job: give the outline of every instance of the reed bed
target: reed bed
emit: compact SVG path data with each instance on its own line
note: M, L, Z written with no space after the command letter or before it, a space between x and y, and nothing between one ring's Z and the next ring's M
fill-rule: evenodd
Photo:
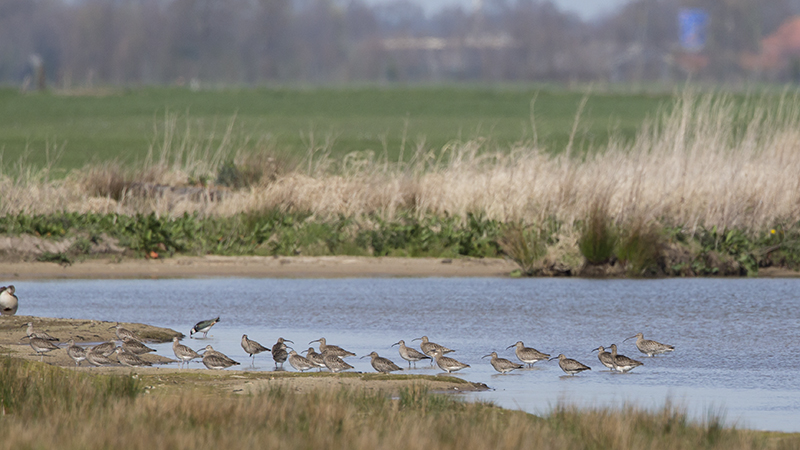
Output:
M504 448L592 449L599 448L634 449L674 449L678 448L739 449L790 448L798 443L796 437L787 434L769 442L761 433L726 427L719 417L712 415L705 421L693 422L682 409L670 404L652 411L630 406L619 409L583 409L561 405L541 417L499 408L487 403L467 403L448 396L431 394L416 386L405 388L395 400L379 393L354 390L313 391L299 395L287 387L275 387L253 395L243 396L158 387L131 397L131 390L111 390L108 383L87 383L88 376L31 362L12 361L5 359L1 385L12 385L13 407L7 407L0 419L0 431L4 435L1 448L124 448L137 449L252 448L349 448L467 449ZM73 400L84 407L76 407L62 399L65 392L78 391ZM115 385L128 386L135 377L119 375ZM102 402L87 403L81 396L107 399ZM139 392L144 392L143 383L138 383Z
M356 152L340 160L330 160L323 144L316 143L305 162L264 169L266 163L275 166L275 155L247 155L238 150L229 132L220 139L193 139L191 130L178 131L178 123L166 123L162 137L151 149L155 155L133 170L112 162L73 171L64 179L50 179L47 170L36 172L20 167L2 169L0 176L0 214L46 214L64 211L156 214L173 218L186 212L209 216L228 216L241 212L269 209L309 212L316 218L377 216L390 220L402 212L426 215L467 217L471 213L504 222L541 223L551 217L569 226L588 217L594 205L602 203L616 224L656 221L695 230L698 226L758 230L800 219L800 101L786 94L778 103L753 99L743 105L724 95L694 95L687 93L676 99L675 105L644 125L633 141L613 140L607 147L576 155L572 150L544 149L529 141L499 152L492 150L486 140L455 142L433 152L420 143L407 161L389 162L370 153ZM166 195L143 197L129 188L135 182L175 186L205 179L211 187L225 163L237 170L268 171L268 176L251 175L249 181L236 189L226 188L223 201Z

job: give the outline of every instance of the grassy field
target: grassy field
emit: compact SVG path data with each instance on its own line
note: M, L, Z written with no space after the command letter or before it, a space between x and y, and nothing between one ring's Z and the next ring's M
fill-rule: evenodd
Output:
M165 115L178 116L182 133L188 125L197 137L218 141L235 117L233 136L237 146L247 149L269 148L287 154L305 157L312 146L333 137L333 144L324 146L336 158L352 151L372 150L379 155L388 154L390 160L397 160L405 138L407 158L419 142L424 142L427 149L439 150L449 142L488 138L500 148L508 148L510 143L532 140L531 104L533 99L536 132L540 146L550 151L561 151L569 139L575 116L584 93L564 90L537 90L532 88L366 87L361 88L257 89L193 91L179 88L156 88L100 90L73 94L55 92L22 94L12 89L0 89L0 152L6 165L16 162L24 152L30 165L41 166L46 162L48 147L52 157L58 149L64 151L54 167L67 170L115 158L127 161L143 159L152 143L163 140ZM611 131L627 137L633 136L646 116L654 116L661 105L670 104L670 96L594 93L588 98L577 133L577 146L604 146Z
M5 357L0 359L1 448L51 448L74 449L116 448L167 449L227 448L433 449L510 449L525 448L562 449L749 449L791 449L799 444L797 435L740 430L723 425L722 418L711 415L703 422L693 422L682 409L671 404L652 411L631 406L620 409L579 409L560 404L542 417L504 409L485 403L466 403L449 396L430 394L412 383L394 399L385 394L354 389L320 390L298 393L289 386L266 389L252 395L233 395L224 391L193 386L197 377L191 374L172 376L167 383L159 376L93 375Z
M0 233L75 238L69 251L37 256L60 263L85 254L106 233L141 257L159 249L161 253L310 255L505 256L517 261L523 274L627 275L631 276L756 275L760 267L800 268L800 95L791 92L744 96L686 90L668 98L558 91L526 91L518 89L365 88L344 90L262 90L193 92L175 89L144 89L99 96L27 95L5 90L7 123L0 122L0 137L42 123L43 136L73 133L84 148L68 140L54 170L42 169L48 145L30 145L28 161L0 165ZM104 146L85 141L101 135L110 140ZM531 98L536 98L535 121L530 119ZM423 146L413 143L419 134L428 137ZM114 152L126 142L133 149Z

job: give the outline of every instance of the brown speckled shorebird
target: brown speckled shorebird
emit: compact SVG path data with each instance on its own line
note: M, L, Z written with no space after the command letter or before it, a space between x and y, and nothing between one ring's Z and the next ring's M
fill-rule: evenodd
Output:
M221 358L225 360L232 365L236 365L240 364L226 355L213 349L212 345L207 345L203 350L203 358L207 355L212 355Z
M420 345L422 352L432 358L431 365L433 365L435 361L433 353L435 349L442 355L456 351L435 343L430 342L427 336L423 336L420 338L412 339L412 342L418 340L422 341Z
M334 345L330 345L326 343L326 339L323 337L316 340L309 342L309 345L315 342L319 342L319 354L331 354L342 358L350 356L356 356L356 354L352 352L345 350L340 347Z
M100 354L106 357L110 356L115 350L116 346L114 342L109 341L94 346L90 350L97 354Z
M202 358L196 351L185 345L179 343L179 338L174 335L172 348L175 355L181 362L180 368L182 368L185 362L188 367L188 362L196 358Z
M77 366L79 366L80 362L86 359L86 350L82 347L75 345L74 339L70 339L68 342L67 352L68 356L74 360Z
M515 354L519 360L531 367L537 362L546 360L551 356L541 352L533 348L525 347L523 341L519 341L505 349L509 349L515 346Z
M611 344L611 355L613 359L614 369L622 373L627 372L639 366L643 365L643 363L639 361L634 360L624 355L617 354L617 348L616 344Z
M0 314L5 315L12 315L16 314L18 307L18 298L15 294L15 288L12 284L8 286L0 286Z
M293 341L289 340L279 337L277 342L273 346L271 351L273 359L275 362L275 367L277 368L279 363L282 368L284 364L288 357L287 346L284 342L289 342L293 343Z
M469 365L460 362L454 359L449 357L443 356L439 349L434 348L431 352L435 363L443 370L449 373L470 367Z
M109 358L100 350L96 350L98 346L90 349L87 349L86 354L86 359L91 365L96 366L112 365L115 362ZM110 352L113 353L114 351Z
M338 356L332 353L325 352L323 358L324 362L326 366L331 372L336 373L345 370L352 369L353 367Z
M317 367L317 365L306 358L298 354L295 350L291 350L288 357L288 361L292 367L301 372Z
M131 353L135 355L140 355L152 352L156 352L156 350L149 347L137 340L127 339L123 339L121 347L127 352Z
M21 325L27 327L26 334L29 337L34 337L50 341L59 341L59 339L54 337L50 335L44 331L35 331L33 327L33 322L29 322L25 325Z
M313 347L309 347L309 349L302 352L307 353L306 358L317 367L320 371L324 368L328 368L327 367L324 362L324 356L316 352Z
M362 359L367 357L371 357L371 364L373 368L377 371L381 373L389 373L393 371L399 371L403 369L398 366L392 361L386 358L379 356L377 352L373 351L371 353L360 358Z
M110 327L109 330L114 329L117 337L119 340L123 341L126 339L133 340L141 342L141 339L133 332L123 327L117 322L114 326Z
M592 351L598 351L598 358L601 363L606 367L613 371L615 368L613 360L611 353L606 352L604 346L600 346Z
M401 357L409 363L409 368L411 368L412 361L414 364L415 369L416 367L416 362L425 359L433 359L429 356L424 354L413 348L406 346L404 340L399 341L391 346L399 345L399 353Z
M28 338L31 347L40 357L40 362L43 362L43 358L45 353L58 349L59 347L54 344L49 340L33 337L27 337L27 336L22 339Z
M560 360L559 361L559 365L564 372L570 375L574 375L579 372L587 370L591 370L591 368L573 359L566 358L565 354L560 354L556 357L550 358L549 361L556 359Z
M211 352L206 351L203 356L202 359L203 364L209 369L216 370L222 370L226 368L230 367L234 365L239 365L239 363L230 359L226 357L220 353L215 351Z
M252 358L253 364L255 355L264 351L271 352L270 350L262 345L256 341L250 340L246 334L243 334L241 341L241 345L245 352L249 354Z
M636 347L643 353L650 357L656 355L674 351L674 346L660 343L652 340L645 340L641 332L635 335L625 339L625 341L636 338Z
M151 363L142 359L135 354L125 350L123 347L117 347L115 351L118 360L121 364L125 366L132 367L151 366Z
M494 368L494 369L502 374L509 372L516 369L520 369L524 367L522 364L516 363L504 358L499 358L496 352L492 352L491 354L483 356L482 358L491 357L491 364Z

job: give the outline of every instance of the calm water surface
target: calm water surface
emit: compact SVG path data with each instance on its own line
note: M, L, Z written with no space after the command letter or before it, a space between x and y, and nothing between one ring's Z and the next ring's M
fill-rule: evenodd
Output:
M187 334L196 321L221 316L223 320L213 327L208 339L183 341L197 350L208 344L243 363L238 370L275 370L269 354L256 356L255 367L239 345L243 333L269 347L281 336L294 341L297 351L307 348L307 342L321 337L363 356L373 350L407 368L393 343L426 335L433 341L457 350L452 356L472 366L456 375L492 387L491 391L467 395L471 399L489 400L506 407L542 414L561 401L600 407L632 403L653 409L664 405L668 400L686 407L698 419L710 413L724 414L726 421L747 428L800 432L800 361L795 350L800 340L800 279L716 279L622 280L454 278L394 279L306 279L100 280L16 282L20 304L19 314L145 323L172 328ZM536 364L534 368L499 376L482 356L494 351L514 361L513 349L504 350L518 340L554 356L561 352L590 366L593 371L566 378L555 361ZM625 375L607 372L590 350L616 343L622 354L644 361L644 365ZM621 342L641 330L646 337L677 346L674 353L650 359L639 353L633 341ZM348 359L360 371L372 371L368 359ZM434 374L440 371L421 361L414 373ZM159 353L172 357L170 344L157 346Z

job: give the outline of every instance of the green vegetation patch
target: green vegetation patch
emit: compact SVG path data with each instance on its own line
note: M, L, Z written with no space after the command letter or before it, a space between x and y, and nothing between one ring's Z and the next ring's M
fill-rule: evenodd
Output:
M66 252L41 254L37 260L65 264L89 255L93 245L112 238L133 257L168 257L175 254L196 255L324 256L329 255L426 257L450 258L467 257L485 258L506 257L516 262L524 276L553 274L545 264L567 267L561 273L580 274L569 253L552 257L550 250L563 245L565 226L552 219L541 224L504 223L477 215L440 217L431 215L420 218L411 213L400 213L391 221L375 214L362 217L339 217L319 219L307 213L289 213L272 209L237 214L229 217L202 217L197 214L186 214L175 218L139 214L135 215L66 213L32 216L23 214L0 217L0 234L15 235L28 234L54 240L74 239ZM666 227L653 222L617 226L600 210L593 210L589 218L572 226L581 233L576 241L585 265L617 267L609 274L639 277L666 276L755 276L760 268L777 267L798 270L800 266L800 223L784 224L756 233L738 229L697 228L693 233L681 227Z
M453 141L488 138L499 148L508 148L509 144L536 139L543 147L555 152L561 151L569 139L577 107L583 96L583 92L521 87L374 87L287 89L225 89L194 92L181 88L120 89L109 95L66 96L55 93L21 94L16 89L0 88L0 153L5 164L14 163L24 154L28 165L41 168L50 160L59 173L97 163L117 160L127 163L144 160L151 145L157 148L175 131L210 137L204 140L204 145L216 149L227 136L232 146L246 150L259 150L267 146L285 155L303 158L311 152L325 150L336 158L354 151L369 151L393 161L410 156L419 143L427 149L441 149ZM604 146L611 132L631 139L646 116L653 116L661 105L671 99L670 95L594 94L589 97L576 138L575 147ZM177 126L169 119L176 114L182 117Z

